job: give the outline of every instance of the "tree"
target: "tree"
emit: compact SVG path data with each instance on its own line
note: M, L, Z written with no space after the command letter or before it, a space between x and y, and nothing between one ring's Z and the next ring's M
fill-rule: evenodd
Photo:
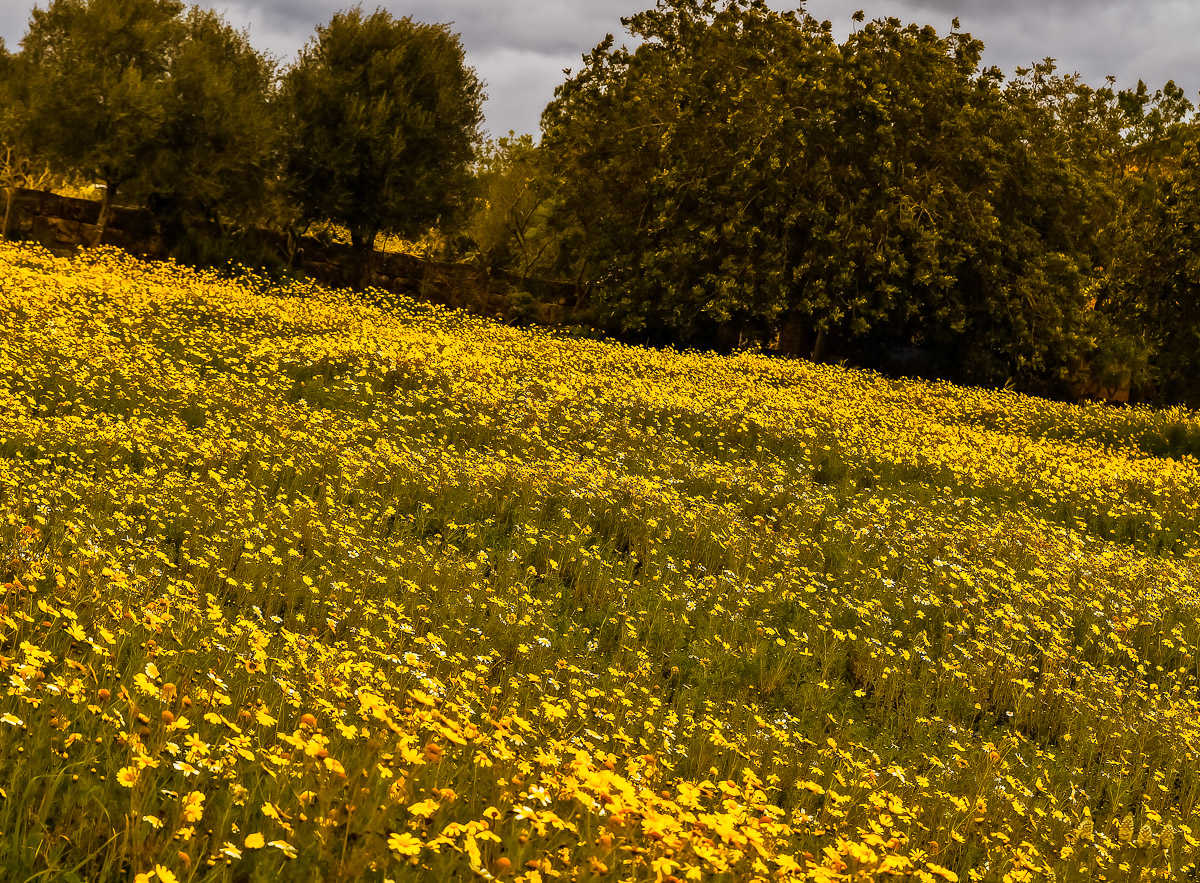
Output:
M28 118L24 104L23 91L24 68L21 58L10 54L0 38L0 189L4 195L4 205L0 225L0 240L10 237L14 200L20 189L37 189L46 185L52 177L50 169L43 159L34 154L28 138Z
M792 213L798 188L826 189L827 180L805 174L803 131L819 111L802 95L827 67L823 59L836 49L831 36L807 14L771 12L763 3L729 3L719 10L714 3L680 0L622 20L641 44L635 52L616 45L611 35L585 58L584 69L561 86L543 115L544 145L563 184L562 199L581 232L582 264L593 269L590 287L599 308L624 329L698 342L710 341L720 325L771 326L786 309L793 282L784 244L797 220Z
M114 198L122 186L146 170L159 150L171 95L170 60L177 52L183 37L180 0L52 0L46 9L34 8L28 31L22 42L23 55L31 70L28 94L34 141L60 166L92 176L105 184L96 242L102 239Z
M462 204L470 183L470 166L480 139L482 84L465 62L461 42L446 26L417 23L409 17L397 19L383 10L367 15L358 7L335 15L306 47L283 81L287 115L286 171L302 214L308 221L333 220L348 227L354 247L368 255L379 232L388 232L415 239Z
M216 12L193 7L183 19L183 39L168 61L164 112L155 151L145 170L149 200L163 224L184 230L211 223L220 231L223 219L254 216L264 198L277 131L272 115L273 63L251 47L247 35L226 23Z
M662 0L656 8L623 20L639 47L617 48L611 36L586 58L582 69L561 86L543 115L544 147L556 161L564 199L586 231L594 295L623 326L663 338L706 344L789 336L796 351L819 358L840 355L866 360L897 345L937 346L962 379L985 382L1059 375L1087 344L1082 317L1095 258L1095 229L1086 218L1102 198L1092 127L1105 124L1112 91L1090 90L1044 63L1008 84L998 70L979 68L983 44L956 29L947 35L891 18L862 24L840 45L827 27L804 13L777 13L760 0Z
M14 97L13 88L14 64L15 60L12 54L8 51L4 40L0 36L0 99L4 99L1 106L7 110ZM7 134L8 127L6 124L3 130Z
M17 189L21 186L19 169L21 158L15 143L20 125L18 92L15 76L16 65L13 57L7 50L4 41L0 37L0 184L5 196L4 218L0 222L0 240L8 237L13 200Z
M534 275L547 278L557 274L563 232L552 222L556 185L545 166L542 153L529 134L518 136L511 134L486 144L476 168L476 196L464 227L471 248L485 267L512 271L524 279Z
M635 52L615 48L611 37L586 59L584 70L562 86L543 117L547 149L555 153L578 214L592 214L596 291L628 327L662 326L687 340L706 341L731 328L735 335L768 338L783 325L804 326L803 351L821 357L834 340L855 341L918 316L953 283L966 252L955 239L972 210L981 163L971 109L978 91L994 90L991 80L975 79L982 44L961 33L941 39L932 28L902 27L896 19L870 23L839 46L826 25L803 13L777 13L758 0L667 0L623 22L642 43Z
M962 256L945 289L932 295L906 332L948 352L957 380L986 383L1017 382L1058 393L1089 350L1093 329L1088 310L1096 267L1103 263L1100 232L1115 208L1105 175L1114 133L1112 89L1091 89L1075 75L1060 76L1049 58L1003 83L995 70L976 78L957 141L943 145L960 202L944 229L944 242Z
M1151 124L1151 133L1130 145L1120 183L1121 209L1113 225L1114 234L1105 275L1098 290L1097 310L1110 334L1097 351L1130 379L1143 397L1161 404L1181 403L1200 407L1200 257L1200 138L1194 125L1183 124L1182 114L1164 128Z
M1096 345L1088 360L1099 385L1112 387L1129 383L1135 396L1162 404L1184 402L1200 405L1200 360L1195 357L1200 339L1200 300L1196 293L1200 274L1193 256L1200 247L1200 161L1192 104L1172 81L1152 93L1140 80L1135 88L1119 92L1115 102L1117 135L1109 152L1109 177L1116 204L1102 235L1102 271L1095 286Z
M1179 169L1165 190L1158 238L1145 253L1155 261L1148 266L1147 319L1154 344L1160 397L1167 402L1180 402L1200 408L1200 140L1193 135L1182 154Z

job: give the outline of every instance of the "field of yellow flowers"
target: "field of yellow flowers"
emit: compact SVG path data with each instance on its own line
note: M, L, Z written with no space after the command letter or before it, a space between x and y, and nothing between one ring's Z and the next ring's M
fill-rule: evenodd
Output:
M1200 417L1193 412L1072 406L765 357L652 351L511 328L415 303L141 263L111 250L60 260L30 246L0 245L0 879L13 881L640 880L1119 880L1194 876L1200 856Z

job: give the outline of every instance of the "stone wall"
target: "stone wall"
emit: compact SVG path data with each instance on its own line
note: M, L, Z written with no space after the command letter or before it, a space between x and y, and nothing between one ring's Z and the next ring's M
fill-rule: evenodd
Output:
M17 238L36 241L58 254L68 252L81 246L95 243L101 206L98 201L61 196L43 191L19 190L14 198L13 216L10 220L11 234ZM103 244L120 247L140 256L159 258L166 257L166 249L156 231L153 217L144 209L113 205Z
M500 272L490 273L473 265L444 262L406 254L374 252L368 284L382 290L506 320L518 319L544 325L569 324L574 315L575 291L573 286L533 279L523 280L512 274ZM95 243L101 206L98 201L61 196L43 191L21 190L16 193L10 227L15 238L36 241L60 256ZM250 236L256 245L273 251L294 268L322 284L337 287L354 287L364 275L355 269L361 259L348 247L305 238L290 246L285 236L271 231L254 231ZM162 259L169 255L151 212L137 207L113 206L102 244L117 246L141 258ZM533 298L514 298L514 292L528 292Z

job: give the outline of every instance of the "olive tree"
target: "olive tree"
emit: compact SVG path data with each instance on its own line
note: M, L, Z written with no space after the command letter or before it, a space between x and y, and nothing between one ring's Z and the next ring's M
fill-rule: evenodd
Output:
M163 224L186 230L205 224L221 229L224 220L252 218L258 213L271 172L277 131L272 110L274 63L252 47L245 32L237 30L212 11L193 6L182 19L183 38L169 62L165 109L155 152L142 185Z
M180 0L52 0L45 9L34 7L21 52L29 71L27 90L32 140L61 168L81 172L103 183L104 193L96 240L102 239L114 198L123 185L145 172L159 150L171 92L170 63L184 36Z
M460 40L446 25L417 23L411 17L395 18L383 9L367 15L358 7L337 14L320 28L283 79L283 97L286 119L285 169L293 196L305 220L332 220L348 227L354 248L368 253L381 231L416 238L463 203L471 178L471 165L480 141L483 88L473 69L466 65Z

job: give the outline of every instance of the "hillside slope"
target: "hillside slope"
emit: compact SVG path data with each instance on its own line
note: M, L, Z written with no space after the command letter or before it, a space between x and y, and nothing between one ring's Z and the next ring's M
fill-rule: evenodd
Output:
M650 351L514 329L409 302L374 307L346 292L225 279L103 251L71 260L0 244L0 541L5 569L0 607L0 875L5 879L138 880L633 879L639 880L870 879L886 872L921 879L1125 879L1195 870L1200 737L1200 420L1195 413L1085 408L763 357Z

